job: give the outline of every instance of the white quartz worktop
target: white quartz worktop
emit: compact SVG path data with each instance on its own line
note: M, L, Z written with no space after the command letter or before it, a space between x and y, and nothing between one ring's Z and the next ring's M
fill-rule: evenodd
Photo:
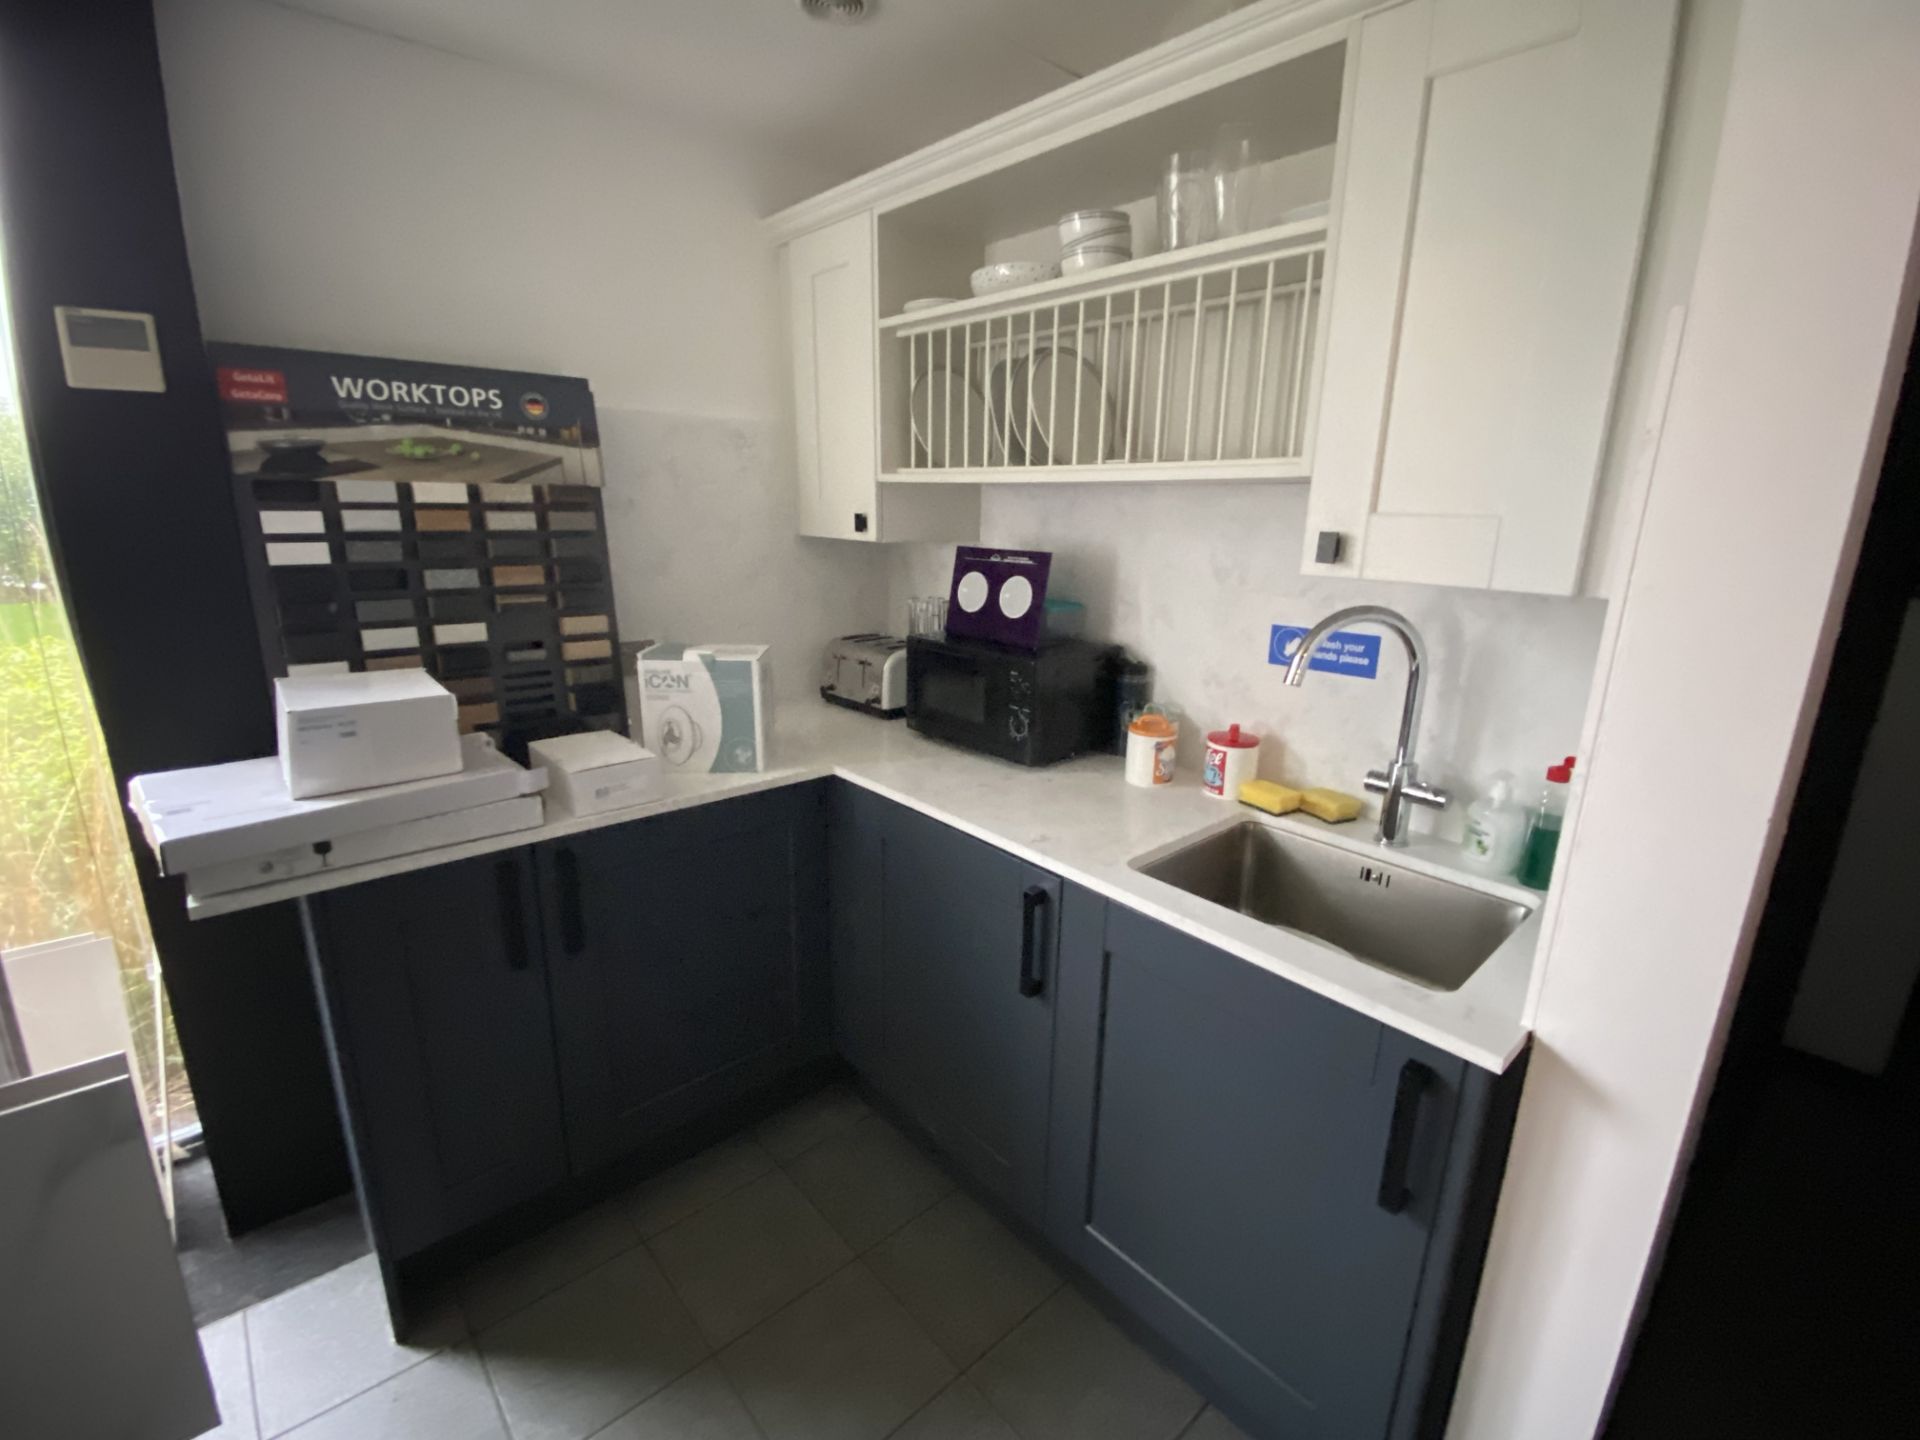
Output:
M1454 847L1416 840L1406 848L1383 853L1372 841L1372 822L1364 818L1335 827L1303 816L1273 817L1205 795L1191 771L1167 787L1149 790L1124 784L1118 758L1094 755L1042 769L1023 768L925 739L899 721L885 722L822 704L799 702L776 709L769 770L757 774L674 777L666 799L585 819L559 818L532 829L187 901L193 918L205 918L776 787L835 775L897 801L1484 1068L1502 1071L1522 1049L1527 1033L1521 1019L1538 932L1541 896L1513 885L1466 874L1453 865ZM1456 992L1433 990L1142 875L1129 863L1249 818L1314 836L1376 861L1469 885L1533 907L1534 915Z

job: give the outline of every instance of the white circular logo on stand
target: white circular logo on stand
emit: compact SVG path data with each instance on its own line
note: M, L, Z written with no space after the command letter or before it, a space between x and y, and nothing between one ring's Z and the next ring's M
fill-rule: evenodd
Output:
M1018 619L1026 614L1032 605L1033 589L1031 582L1023 576L1016 575L1009 579L1000 590L999 608L1008 619Z
M956 598L963 611L974 614L982 608L987 598L989 587L985 576L976 570L963 575L956 588Z

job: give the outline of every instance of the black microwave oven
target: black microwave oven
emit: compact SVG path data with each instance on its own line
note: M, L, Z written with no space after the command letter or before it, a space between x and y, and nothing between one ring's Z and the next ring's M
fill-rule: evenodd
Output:
M906 711L909 725L922 734L1017 763L1039 767L1105 746L1112 724L1111 648L1076 639L1049 639L1033 652L966 638L915 636L908 640Z

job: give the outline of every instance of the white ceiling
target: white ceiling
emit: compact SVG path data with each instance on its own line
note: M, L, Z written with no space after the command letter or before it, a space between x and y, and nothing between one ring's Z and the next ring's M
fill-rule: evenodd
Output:
M621 98L643 110L696 126L719 139L793 161L802 175L784 201L875 167L1225 13L1248 0L874 0L870 18L854 26L824 23L801 14L795 0L278 0L291 8Z

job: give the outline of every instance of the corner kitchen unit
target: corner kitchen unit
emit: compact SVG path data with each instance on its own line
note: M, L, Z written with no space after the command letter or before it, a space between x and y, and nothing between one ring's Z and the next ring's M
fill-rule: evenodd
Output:
M1439 1440L1446 1430L1530 1054L1527 1014L1543 895L1465 870L1456 847L1425 829L1450 792L1414 771L1428 656L1414 625L1363 592L1323 605L1326 578L1568 597L1591 590L1587 545L1625 357L1649 347L1635 303L1677 35L1678 0L1515 6L1503 0L1279 0L1246 8L778 213L751 231L781 276L801 534L857 588L880 570L873 542L1022 542L986 520L1024 488L1151 484L1185 500L1263 484L1305 518L1285 557L1324 614L1286 672L1294 686L1333 624L1385 624L1402 638L1410 677L1394 761L1365 785L1386 795L1380 827L1265 814L1205 795L1190 774L1141 790L1104 755L1029 770L981 754L983 720L953 744L825 704L776 715L769 769L667 777L662 799L416 852L189 898L197 918L296 902L362 1207L397 1337L418 1333L438 1290L472 1263L725 1139L806 1091L849 1074L967 1187L1248 1433L1299 1440ZM1228 129L1247 138L1249 210L1221 235L1153 239L1154 174ZM1328 710L1266 750L1291 771L1331 765L1330 684L1286 702ZM1055 273L1062 214L1109 224L1109 264ZM611 662L611 548L589 574ZM596 495L578 523L600 535L618 518ZM1035 277L1012 289L980 283L996 265ZM1429 709L1467 699L1463 665ZM1430 630L1457 657L1470 624Z
M1360 829L1224 807L1189 780L1151 793L1121 783L1117 758L1084 757L1036 773L823 705L789 717L774 735L780 767L758 774L676 777L659 803L204 898L198 916L299 900L363 1203L400 1335L450 1269L694 1151L847 1067L975 1193L1092 1286L1133 1330L1254 1434L1438 1435L1459 1360L1528 1051L1520 1016L1537 928L1537 895L1455 873L1446 847L1424 839L1386 853ZM1328 905L1354 914L1428 886L1499 908L1512 922L1457 972L1428 982L1365 958L1371 942L1320 939L1311 920L1279 926L1160 874L1166 860L1250 825L1325 867Z

